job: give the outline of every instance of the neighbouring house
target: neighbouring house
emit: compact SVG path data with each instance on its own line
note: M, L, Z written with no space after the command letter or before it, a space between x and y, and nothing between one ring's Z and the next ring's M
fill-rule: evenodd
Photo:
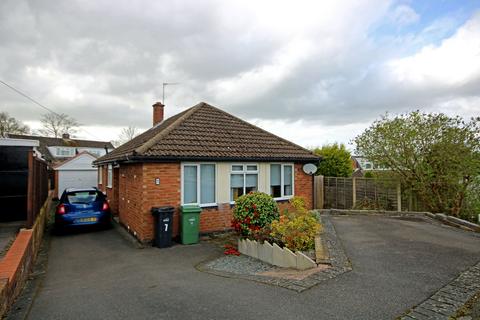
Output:
M76 188L95 187L98 182L98 170L91 164L98 158L86 151L82 151L75 156L67 160L66 160L54 167L57 187L56 190L56 194L59 198L66 188Z
M160 103L153 104L153 127L94 162L99 168L99 187L107 193L112 209L119 217L120 222L143 243L153 240L154 230L151 208L159 206L172 206L176 208L174 215L173 232L175 237L179 232L179 207L185 204L198 204L203 208L200 217L200 232L205 233L230 229L233 204L238 197L252 191L261 191L272 195L282 207L288 206L288 199L295 195L305 198L307 206L311 208L313 201L313 177L303 172L302 168L305 163L317 163L320 158L308 150L257 127L211 105L202 102L174 116L164 120L164 106Z
M59 196L66 187L91 187L96 185L98 180L97 171L92 164L93 160L113 150L114 148L111 142L74 139L67 134L63 134L61 138L26 135L9 134L7 137L17 139L35 140L39 142L37 149L43 159L49 163L54 169L51 176L51 186L55 191L55 195Z
M366 158L365 157L356 155L351 157L352 159L353 166L354 170L354 174L352 175L359 177L364 176L365 172L372 171L382 171L389 170L388 168L374 164L373 162Z
M40 143L38 150L46 161L56 165L75 156L79 153L86 151L93 155L100 157L113 150L114 148L111 142L103 141L97 141L76 139L70 138L70 134L63 134L61 138L28 135L8 134L9 138L19 139L36 140Z

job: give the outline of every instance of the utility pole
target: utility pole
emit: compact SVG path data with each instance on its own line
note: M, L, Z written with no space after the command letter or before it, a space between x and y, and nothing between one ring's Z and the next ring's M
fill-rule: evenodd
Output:
M166 82L162 83L162 101L163 105L167 105L165 103L165 87L169 85L177 85L181 83L164 83Z

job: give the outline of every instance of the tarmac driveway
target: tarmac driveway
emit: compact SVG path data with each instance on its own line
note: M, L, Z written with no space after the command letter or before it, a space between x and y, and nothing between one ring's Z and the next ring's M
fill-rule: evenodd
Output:
M353 271L324 282L317 286L300 294L286 289L238 279L224 278L196 271L195 265L220 253L212 244L185 246L178 245L168 249L136 249L115 230L79 234L52 238L47 273L29 313L29 319L370 319L393 319L407 309L423 301L465 269L474 264L480 259L480 239L473 234L425 222L409 221L377 216L339 216L331 218L353 266Z

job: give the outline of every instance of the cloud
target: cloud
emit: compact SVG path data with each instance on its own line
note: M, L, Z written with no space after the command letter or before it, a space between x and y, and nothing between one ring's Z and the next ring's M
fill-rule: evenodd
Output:
M401 5L396 6L392 13L390 14L390 18L394 24L400 27L402 27L410 25L415 23L419 21L420 17L415 11L414 9L407 5L403 4Z
M394 60L389 62L392 72L397 82L404 83L414 87L437 86L443 86L448 88L461 86L480 79L480 12L458 29L454 35L444 40L439 46L427 45L414 55Z
M151 124L151 105L162 97L162 82L180 82L166 89L167 117L201 101L206 101L273 131L288 134L296 143L314 145L336 140L348 142L349 136L387 110L393 113L420 108L453 112L461 109L467 115L478 112L479 58L479 14L472 14L468 21L452 21L445 13L424 26L422 15L401 1L302 1L301 5L288 1L232 1L208 0L200 2L183 0L164 2L149 1L141 2L100 0L59 2L49 1L3 0L0 4L0 78L17 87L56 111L70 114L87 127L85 137L97 135L113 140L122 127L132 125L147 129ZM43 111L5 88L0 88L0 109L35 126ZM386 24L395 25L399 29L391 33L379 32L378 27Z

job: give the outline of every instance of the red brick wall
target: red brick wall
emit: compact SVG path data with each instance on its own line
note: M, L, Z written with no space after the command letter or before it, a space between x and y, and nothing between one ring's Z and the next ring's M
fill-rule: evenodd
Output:
M146 163L144 164L136 164L120 165L119 175L114 175L114 189L118 187L118 210L121 223L125 226L139 239L144 242L152 241L154 234L153 219L150 208L158 206L173 206L175 209L173 225L173 236L179 235L179 222L181 199L181 168L180 163ZM200 218L200 232L224 231L231 228L232 209L230 204L226 203L213 207L203 209ZM312 208L312 194L313 178L303 173L302 164L295 164L295 195L304 197L308 208ZM288 202L279 202L280 208L289 207ZM107 196L113 196L113 190L107 188ZM105 166L103 182L107 183L106 168ZM155 184L155 178L160 178L160 185Z
M295 164L295 181L294 185L295 191L295 196L299 196L305 198L306 207L309 209L313 209L313 176L308 175L304 173L302 164Z
M200 222L200 228L201 232L205 232L222 231L227 230L231 228L232 212L231 205L228 203L224 204L218 204L218 207L205 208L202 210Z
M143 164L131 164L129 165L121 165L119 169L118 183L119 189L119 219L122 224L140 239L143 239L143 227L144 223L143 200Z
M144 216L143 235L145 239L150 240L153 238L153 217L151 213L151 207L168 206L173 206L175 209L173 223L173 235L176 236L179 232L179 210L181 199L180 163L147 163L143 165L143 208ZM160 179L160 184L156 186L155 181L156 177Z
M18 233L13 243L4 256L0 260L0 319L6 311L13 303L22 290L24 285L28 279L30 271L31 271L38 253L42 240L43 235L50 211L51 207L51 199L56 195L51 191L37 216L32 229L21 229Z

